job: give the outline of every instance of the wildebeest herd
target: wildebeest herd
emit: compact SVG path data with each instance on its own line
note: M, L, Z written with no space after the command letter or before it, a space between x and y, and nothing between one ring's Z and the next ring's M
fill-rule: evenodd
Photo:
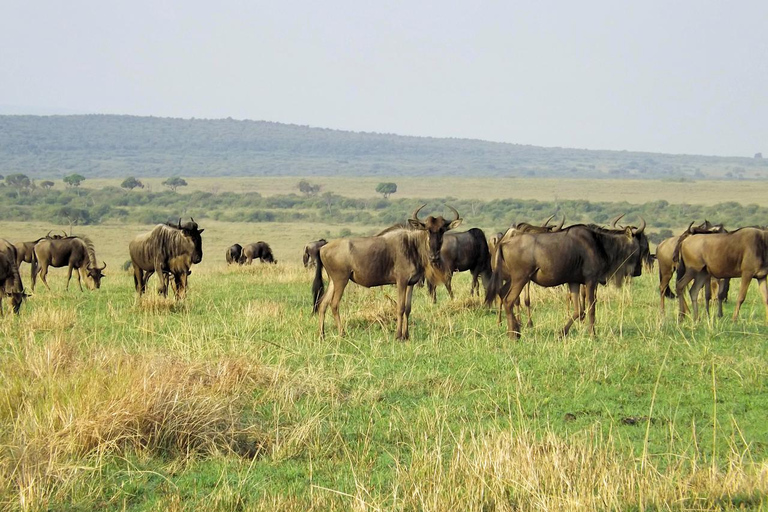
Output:
M543 287L566 285L572 310L560 333L566 336L575 321L587 319L590 333L594 335L597 288L610 282L619 285L650 267L658 259L660 283L660 306L663 311L665 298L675 298L670 288L671 275L677 270L676 291L680 318L689 313L684 293L689 282L694 320L698 317L698 294L704 287L707 313L713 288L718 300L718 315L722 317L722 302L727 299L729 278L742 278L733 318L737 318L751 280L757 278L768 317L768 228L745 227L729 232L720 225L702 223L660 243L654 256L650 251L643 218L637 226L621 226L617 217L606 227L593 224L550 225L551 217L542 225L519 223L487 240L483 231L475 227L460 233L450 233L464 221L453 207L450 220L440 216L418 217L425 204L413 212L407 222L389 227L374 236L311 241L304 247L303 266L316 268L312 286L312 310L319 315L319 336L324 337L324 316L329 305L339 331L343 331L338 305L349 281L368 287L395 285L397 290L396 319L396 339L409 339L409 320L414 286L426 282L432 301L436 302L436 288L443 284L452 298L452 273L468 271L472 274L471 296L483 282L487 306L498 300L506 315L508 336L515 338L521 334L519 312L523 291L530 326L530 282ZM74 270L81 291L83 279L99 289L106 263L99 266L93 242L85 236L49 234L34 241L14 244L0 238L0 314L3 298L8 297L13 311L18 314L27 295L19 271L22 262L30 264L33 292L38 274L47 289L48 267L67 267L67 289ZM192 265L202 262L202 230L194 220L179 222L156 225L151 231L137 236L128 244L137 295L144 294L150 275L158 274L158 292L166 296L171 285L178 300L185 296ZM274 264L278 263L268 243L261 241L245 245L234 244L224 253L227 264L250 264L255 259ZM327 291L323 279L323 269L329 278Z

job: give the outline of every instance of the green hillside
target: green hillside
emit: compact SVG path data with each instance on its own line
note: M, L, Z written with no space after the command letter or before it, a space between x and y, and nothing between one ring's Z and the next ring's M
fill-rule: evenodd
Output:
M478 177L529 176L595 178L734 178L761 179L768 175L768 159L674 155L620 151L597 151L577 149L550 148L462 139L446 139L351 132L259 121L184 119L106 115L73 116L0 116L0 174L25 173L34 179L57 178L76 172L88 177L151 177L181 175L188 177L211 176L455 176Z

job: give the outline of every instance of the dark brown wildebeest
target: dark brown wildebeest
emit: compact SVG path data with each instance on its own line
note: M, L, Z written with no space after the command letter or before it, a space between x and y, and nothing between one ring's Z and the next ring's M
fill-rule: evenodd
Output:
M245 259L242 246L237 243L235 243L227 249L226 256L227 265L235 263L242 265L244 263Z
M182 225L180 220L177 226L171 223L157 225L152 231L139 235L130 242L129 250L134 272L134 282L137 293L141 296L144 292L149 278L152 274L157 273L160 284L158 290L163 296L167 296L169 276L173 276L174 280L176 298L182 298L186 292L188 277L191 265L199 263L202 259L203 255L201 234L205 229L199 229L197 223L193 220Z
M310 268L316 265L318 256L319 256L319 251L321 247L327 244L327 242L324 238L316 241L310 242L304 246L303 263L306 268Z
M14 313L19 314L22 303L27 296L24 290L22 281L18 270L17 259L17 248L7 240L0 239L0 315L3 315L2 300L6 296L10 298L11 307Z
M508 240L523 233L544 233L557 232L561 230L565 221L565 216L561 219L560 223L554 226L550 226L549 223L554 217L552 214L542 225L536 225L526 222L520 222L507 230L499 239L496 246L504 240ZM525 288L523 299L526 309L528 319L527 324L528 328L533 326L531 310L530 287L530 281ZM499 300L498 323L501 323L503 304L503 297L499 296ZM506 269L500 269L502 281L506 281L510 278L506 274ZM521 312L522 306L519 296L514 305ZM493 256L493 251L491 265L494 271L496 259Z
M694 319L698 319L698 308L697 299L700 289L709 283L711 278L720 279L741 278L741 284L733 316L733 322L737 319L741 307L752 279L757 279L766 309L766 315L768 320L768 284L765 279L768 274L768 230L754 227L745 227L729 233L694 234L687 237L678 244L678 261L676 291L679 304L679 316L684 318L687 308L683 292L687 284L693 280L690 292ZM705 302L707 314L709 313L709 300ZM718 301L720 306L721 291L718 291ZM722 309L717 312L722 316Z
M637 228L628 227L624 230L611 230L592 225L574 225L554 233L522 233L502 242L496 252L497 263L486 296L486 303L490 305L499 293L503 293L505 310L507 315L509 336L514 338L520 335L520 326L512 307L526 284L530 281L545 287L568 284L575 311L561 331L566 336L574 321L582 316L582 304L579 298L580 286L585 285L590 334L594 335L595 309L595 296L597 285L615 279L616 275L625 275L625 268L630 268L633 276L641 276L643 263L651 259L647 237L644 233L645 221ZM504 275L508 276L509 284L502 283Z
M398 227L389 229L378 235L370 237L337 239L329 242L320 249L312 290L313 298L322 297L315 308L319 313L319 336L324 337L324 320L326 308L330 305L340 336L343 330L338 308L345 288L350 280L364 287L372 287L393 284L397 286L397 319L396 338L402 341L409 338L409 318L413 286L423 278L428 267L439 262L444 233L458 226L462 221L457 211L449 206L456 216L453 220L430 216L423 221L417 217L424 205L414 211L408 222L410 228ZM322 270L324 266L329 277L328 290L323 294Z
M269 263L276 264L278 260L275 260L270 246L266 242L261 241L249 244L243 248L243 256L245 259L245 264L250 265L254 259L260 259L264 263Z
M481 277L486 288L491 275L490 254L484 232L476 227L461 233L446 233L444 237L440 252L440 260L438 264L430 267L426 274L427 288L434 304L437 299L436 289L439 284L444 284L452 300L454 297L451 285L453 272L471 271L472 279L470 295L474 296L475 290L479 291L479 281Z
M670 288L669 284L674 273L677 267L677 250L679 242L686 237L692 234L721 233L726 232L722 224L718 225L714 225L706 220L698 226L693 226L693 222L689 225L688 229L679 235L668 238L659 243L656 250L656 258L659 268L660 290L660 309L663 314L665 307L665 297L674 299L675 295ZM717 280L718 296L726 294L729 286L729 280Z
M63 238L46 238L37 243L34 248L39 267L38 273L45 286L50 290L47 280L47 275L49 266L57 268L68 266L67 291L72 275L72 271L76 269L76 275L79 287L83 292L81 276L90 278L95 288L100 288L100 282L104 276L103 271L107 264L103 262L103 267L98 267L93 243L88 237L70 236ZM33 279L32 287L33 291L36 284L36 275Z

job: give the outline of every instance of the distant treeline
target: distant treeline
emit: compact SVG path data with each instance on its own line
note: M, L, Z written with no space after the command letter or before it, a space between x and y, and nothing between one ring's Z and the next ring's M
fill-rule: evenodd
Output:
M513 223L524 221L540 222L552 214L565 215L567 223L590 222L605 224L618 214L626 214L626 221L636 223L640 215L647 220L650 229L665 235L693 221L709 220L733 228L744 225L761 225L768 217L768 208L731 202L711 206L680 204L657 201L640 205L623 202L595 202L572 200L554 202L512 199L485 201L448 198L434 200L402 199L353 199L329 193L317 196L284 195L264 197L257 193L223 193L197 192L182 194L170 191L159 192L129 191L115 187L99 189L18 189L0 186L0 220L49 222L58 225L85 225L105 222L158 223L190 216L199 221L207 218L232 222L289 222L326 223L386 226L402 221L421 204L428 203L425 212L446 212L445 204L455 207L466 220L465 226L483 226L503 230Z
M183 119L105 115L80 116L0 116L0 175L23 173L34 179L60 179L75 172L86 177L249 176L314 176L323 175L394 177L401 176L438 176L491 177L528 176L586 178L700 179L705 178L760 179L768 177L768 158L713 157L632 152L550 148L475 140L401 136L389 134L360 133L258 121Z

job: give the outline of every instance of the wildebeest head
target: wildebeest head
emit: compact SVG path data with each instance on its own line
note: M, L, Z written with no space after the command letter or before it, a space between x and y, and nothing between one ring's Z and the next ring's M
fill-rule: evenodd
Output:
M198 225L191 217L191 221L181 224L181 219L179 219L178 229L180 229L185 238L194 244L194 251L191 257L192 263L197 264L201 262L203 255L201 234L205 229L198 229Z
M96 289L100 288L101 279L105 277L103 271L106 267L106 263L103 261L103 266L99 267L95 265L93 266L89 266L86 271L88 276L93 280L94 285Z
M650 252L649 242L644 232L646 225L645 220L641 218L641 223L639 227L626 226L625 231L630 239L634 238L638 242L639 248L633 270L631 276L636 277L642 275L642 267L644 263L648 266L652 265L653 261L653 257Z
M19 314L20 312L21 306L23 302L29 295L24 291L19 292L8 292L6 295L10 298L11 304L12 309L15 314Z
M440 252L443 236L446 231L453 229L460 225L462 221L457 210L449 206L454 213L455 217L453 220L447 220L440 216L436 217L430 216L423 221L418 218L419 211L426 205L423 205L414 211L412 217L408 220L409 224L412 228L426 231L428 236L429 258L432 263L438 263L440 259Z

